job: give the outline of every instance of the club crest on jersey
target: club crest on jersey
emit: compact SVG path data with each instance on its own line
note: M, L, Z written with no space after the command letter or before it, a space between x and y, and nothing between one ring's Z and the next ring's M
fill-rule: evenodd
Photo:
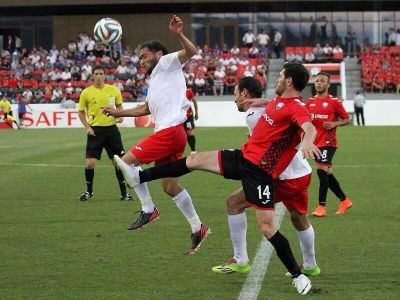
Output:
M323 108L327 108L328 107L328 103L327 102L323 102L322 104Z
M283 104L285 103L281 102L277 104L275 108L276 108L276 110L282 109L281 108L285 105Z

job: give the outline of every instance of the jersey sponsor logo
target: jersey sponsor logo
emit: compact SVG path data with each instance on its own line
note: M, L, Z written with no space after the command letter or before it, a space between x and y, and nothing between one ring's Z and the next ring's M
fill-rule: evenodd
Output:
M318 119L324 119L322 120L328 119L329 116L325 114L317 114L311 113L311 117L313 120Z
M266 121L268 124L273 125L274 121L273 119L266 114L264 114L263 117Z
M277 104L275 108L276 108L276 110L282 109L281 108L285 105L283 104L285 103L281 102Z

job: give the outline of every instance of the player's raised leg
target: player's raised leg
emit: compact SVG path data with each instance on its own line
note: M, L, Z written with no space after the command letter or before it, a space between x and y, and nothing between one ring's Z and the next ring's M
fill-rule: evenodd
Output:
M170 162L138 172L129 172L130 181L136 183L136 184L155 180L163 178L174 177L179 177L189 173L195 170L201 170L221 175L221 171L219 161L219 151L211 151L207 152L200 152L178 160Z
M139 229L151 222L158 219L160 214L153 202L146 183L136 185L133 187L141 203L142 208L139 214L138 219L128 226L128 230L134 230ZM139 165L139 161L133 153L129 151L121 158L118 156L114 156L114 161L117 166L121 171L123 175L128 186L132 187L132 183L129 178L132 178L132 174L137 173L142 169L134 165Z

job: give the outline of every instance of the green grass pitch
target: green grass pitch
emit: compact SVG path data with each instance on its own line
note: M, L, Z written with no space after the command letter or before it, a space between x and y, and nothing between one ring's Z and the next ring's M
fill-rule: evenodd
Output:
M54 129L44 130L0 131L0 299L236 299L245 281L246 276L230 275L218 275L211 272L211 267L224 261L232 255L224 204L225 197L239 186L238 182L228 181L218 176L200 172L191 173L181 180L181 184L187 188L192 197L200 218L211 227L213 233L195 256L185 256L185 251L190 244L190 228L170 199L162 191L159 182L153 182L149 185L152 196L161 213L161 220L136 232L128 232L125 227L135 218L140 207L138 201L121 202L114 172L105 154L95 170L94 197L83 204L76 199L84 190L84 161L85 133L83 129ZM317 259L322 271L320 276L312 279L313 290L309 297L319 299L398 299L400 292L399 242L400 222L400 174L400 127L348 127L339 129L340 147L334 159L335 173L344 190L353 201L354 206L348 213L339 217L333 215L339 205L333 194L328 194L328 218L311 220L316 232ZM245 139L245 128L199 128L195 131L199 151L239 147ZM293 299L298 296L289 279L284 277L285 269L273 253L258 299ZM254 258L261 239L255 222L254 211L248 209L248 247L250 258ZM121 129L126 150L152 131L149 129L125 129ZM296 234L286 214L281 229L290 241L296 256L300 261L300 252ZM313 176L310 194L310 210L315 207L317 194L317 176Z

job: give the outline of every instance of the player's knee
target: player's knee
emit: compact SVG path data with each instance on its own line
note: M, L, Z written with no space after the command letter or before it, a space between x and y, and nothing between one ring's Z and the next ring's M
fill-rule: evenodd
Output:
M265 219L260 222L259 220L258 225L260 230L267 239L271 238L276 232L276 227L274 223L273 218L271 219Z
M92 159L87 159L86 162L86 169L94 169L95 165L95 163L96 161Z
M291 221L296 230L301 231L305 230L309 228L310 224L307 214L301 214L296 211L292 210L294 211L290 211L290 215Z
M166 181L163 181L162 184L163 191L171 197L173 197L180 193L182 191L182 187L181 189L175 182Z
M229 215L233 215L242 213L244 211L245 207L244 203L242 203L238 197L234 196L231 196L226 199L226 206L227 212Z
M196 153L188 156L186 160L186 166L191 170L195 169L200 166L201 162L201 153Z

